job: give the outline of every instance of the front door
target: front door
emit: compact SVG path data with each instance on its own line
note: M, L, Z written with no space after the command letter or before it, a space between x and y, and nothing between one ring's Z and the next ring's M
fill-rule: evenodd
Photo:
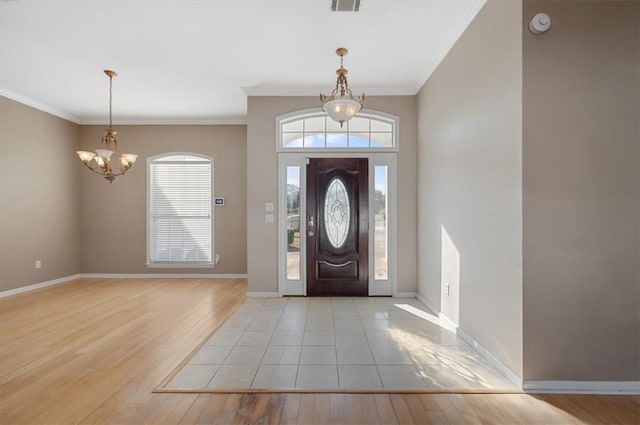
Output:
M368 296L368 159L364 158L310 158L307 168L306 230L307 234L307 296L330 296L334 295L353 296Z

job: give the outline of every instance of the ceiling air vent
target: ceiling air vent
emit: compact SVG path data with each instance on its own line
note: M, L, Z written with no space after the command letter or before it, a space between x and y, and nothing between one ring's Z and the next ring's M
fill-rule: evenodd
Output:
M358 12L360 4L360 0L332 0L331 7L332 11L337 12Z

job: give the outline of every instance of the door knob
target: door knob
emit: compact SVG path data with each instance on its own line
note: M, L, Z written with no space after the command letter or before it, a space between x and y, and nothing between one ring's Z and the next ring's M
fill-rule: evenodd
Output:
M314 227L314 216L310 216L308 217L308 221L307 223L308 227Z
M309 230L308 233L308 237L312 237L314 236L314 232L311 230Z

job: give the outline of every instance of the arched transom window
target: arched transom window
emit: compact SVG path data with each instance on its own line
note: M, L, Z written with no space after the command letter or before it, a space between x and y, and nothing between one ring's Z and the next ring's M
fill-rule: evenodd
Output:
M354 150L397 151L397 128L398 118L385 114L373 112L360 113L342 126L320 110L298 112L277 118L278 138L278 149L282 151L293 150Z

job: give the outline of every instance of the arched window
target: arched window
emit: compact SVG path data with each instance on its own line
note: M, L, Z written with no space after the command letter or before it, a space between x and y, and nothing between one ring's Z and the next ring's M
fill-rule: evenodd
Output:
M321 110L312 110L300 111L277 118L278 140L278 151L303 150L328 150L343 151L347 150L360 151L397 151L397 136L398 118L393 116L377 112L369 111L359 113L342 127Z
M147 265L160 267L189 266L212 266L213 238L212 192L213 184L213 158L191 153L170 153L152 157L147 159L148 177L148 228Z

